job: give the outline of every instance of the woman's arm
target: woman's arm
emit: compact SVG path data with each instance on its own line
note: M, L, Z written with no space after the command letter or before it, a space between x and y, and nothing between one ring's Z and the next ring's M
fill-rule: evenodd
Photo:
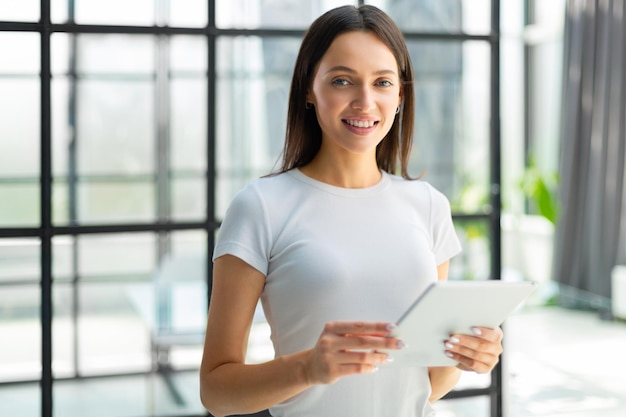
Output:
M265 282L265 276L240 259L230 255L225 255L215 260L212 292L203 355L200 372L200 395L203 406L216 416L253 413L268 408L289 398L316 384L330 383L344 376L375 371L377 365L386 361L388 355L376 351L384 349L397 349L398 339L387 337L390 331L389 323L336 322L327 324L321 334L316 345L310 349L290 355L283 356L262 364L246 365L245 358L249 333L255 309Z
M249 333L255 309L265 282L264 275L237 257L226 255L215 260L212 291L200 375L200 394L203 405L215 415L222 415L244 413L261 410L292 396L307 388L302 355L249 366L244 365Z

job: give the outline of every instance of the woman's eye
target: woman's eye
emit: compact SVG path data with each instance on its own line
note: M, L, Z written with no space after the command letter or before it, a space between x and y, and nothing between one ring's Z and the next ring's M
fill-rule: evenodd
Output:
M345 86L349 84L348 80L344 79L336 79L332 81L332 85L337 86Z
M378 85L384 87L389 87L393 85L390 80L382 80L378 82Z

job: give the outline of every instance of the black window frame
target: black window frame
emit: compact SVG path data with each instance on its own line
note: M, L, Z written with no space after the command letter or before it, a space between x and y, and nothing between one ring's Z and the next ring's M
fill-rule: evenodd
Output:
M304 30L294 29L218 29L215 20L216 0L208 0L208 26L201 28L193 28L154 26L85 25L73 23L72 12L67 23L52 23L50 15L51 0L40 0L40 20L36 22L14 22L0 21L0 32L25 32L38 33L41 39L40 74L41 127L40 132L40 227L0 228L0 238L37 238L41 245L40 283L41 309L40 313L42 342L41 355L42 373L40 383L42 417L53 417L52 329L52 239L56 236L77 236L104 233L152 232L158 233L188 230L203 230L207 235L208 260L214 244L214 233L219 226L220 220L216 218L215 207L216 87L216 45L218 37L239 35L269 37L278 36L302 37ZM146 224L81 225L54 226L52 219L52 206L51 91L51 55L50 38L53 33L84 34L144 34L158 36L167 36L184 34L205 36L207 40L208 56L207 87L207 137L206 216L203 222L183 222L169 221ZM490 87L490 212L473 214L453 213L453 218L461 220L481 220L489 223L491 256L490 279L499 279L501 268L501 240L500 219L501 215L500 118L500 0L491 0L491 33L484 35L470 35L463 33L405 32L406 40L471 41L481 41L489 44L491 64ZM480 396L488 396L490 400L490 416L494 417L503 416L502 389L503 385L502 364L507 355L503 355L499 364L492 372L490 385L484 388L453 390L444 399L466 398ZM207 270L207 300L211 292L211 270ZM166 204L159 200L156 204ZM367 2L360 0L359 4Z

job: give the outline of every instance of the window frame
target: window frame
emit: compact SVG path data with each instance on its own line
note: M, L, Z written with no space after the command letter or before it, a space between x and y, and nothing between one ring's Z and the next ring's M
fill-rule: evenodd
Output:
M34 238L40 241L41 330L42 342L41 358L42 370L40 383L41 395L41 412L43 417L53 417L52 331L52 298L53 294L52 273L52 243L55 236L79 236L93 234L130 233L148 232L160 234L189 230L200 230L207 233L207 259L210 259L215 233L221 221L216 218L215 150L216 146L216 42L221 36L302 37L304 30L297 29L221 29L216 26L215 18L216 0L208 0L208 25L202 28L196 27L87 25L73 23L73 16L70 12L69 23L51 23L51 0L41 0L41 19L37 22L10 22L0 21L0 32L31 32L40 34L40 112L40 210L38 227L10 227L0 228L0 238ZM53 177L52 169L51 82L51 35L55 33L82 34L144 34L159 37L178 35L206 36L208 53L206 94L207 110L207 140L206 212L204 221L189 222L173 221L157 221L153 223L76 225L71 222L67 225L54 226L52 214L52 199ZM491 120L489 140L490 154L490 212L469 214L453 213L453 218L461 220L482 220L489 224L490 260L490 279L499 279L501 268L501 235L500 227L501 205L500 187L501 183L500 152L500 0L491 0L491 33L484 35L474 35L455 33L405 32L406 40L471 41L487 42L490 48L490 116ZM492 373L490 386L485 388L454 390L444 398L448 399L489 396L491 417L501 416L503 411L503 384L502 367L505 355ZM207 267L207 300L211 292L211 270ZM163 177L157 173L157 187L161 189L167 186ZM157 213L168 203L162 198L157 198ZM164 141L158 137L156 142L162 146ZM359 4L368 3L360 0Z

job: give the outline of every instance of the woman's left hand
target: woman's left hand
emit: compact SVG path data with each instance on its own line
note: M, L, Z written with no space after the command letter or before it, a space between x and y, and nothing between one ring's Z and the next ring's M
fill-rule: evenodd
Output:
M458 362L457 368L466 371L473 371L479 373L488 373L497 365L500 356L503 351L502 343L503 333L499 327L494 329L481 327L474 327L472 330L474 335L452 334L444 343L446 355Z

